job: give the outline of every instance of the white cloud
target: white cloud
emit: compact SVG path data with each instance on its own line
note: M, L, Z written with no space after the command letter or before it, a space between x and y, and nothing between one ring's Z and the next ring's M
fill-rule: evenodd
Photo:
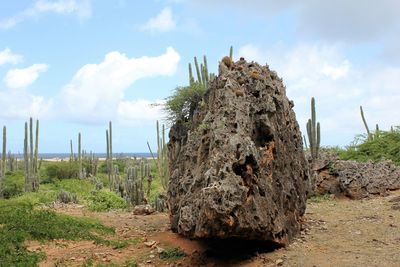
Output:
M7 29L11 28L24 21L38 16L43 13L72 14L76 15L82 19L90 17L92 12L91 7L90 0L57 0L53 1L45 0L36 0L32 6L27 8L19 13L15 15L0 21L0 28Z
M0 105L2 108L2 112L0 112L0 117L6 119L25 119L29 117L43 118L47 118L51 115L52 105L52 100L47 100L41 96L37 96L33 95L24 89L20 90L0 90Z
M322 140L323 145L348 144L356 134L365 132L360 116L359 105L363 106L371 129L377 122L382 129L387 129L392 125L399 125L398 118L393 114L400 114L400 108L398 104L400 100L400 92L397 87L400 82L400 68L376 66L370 66L356 67L352 65L350 60L345 57L342 48L336 45L310 45L304 44L293 47L279 46L265 50L253 44L249 44L240 48L238 54L249 60L255 60L262 63L267 61L271 68L276 71L283 79L287 87L287 93L289 98L294 100L296 115L303 132L305 134L305 124L310 115L310 100L313 95L316 99L317 111L317 118L321 122Z
M161 32L168 32L174 30L176 27L176 23L174 19L173 18L172 11L170 8L166 7L155 17L154 18L150 18L147 22L140 27L140 30L145 31L152 33Z
M2 51L0 51L0 66L5 64L7 63L16 64L21 62L23 58L21 55L15 54L8 48L7 48Z
M4 78L4 82L5 82L8 88L12 88L14 89L19 88L23 88L27 87L36 81L38 77L41 72L45 72L48 68L48 65L44 64L35 64L31 66L23 69L13 69L9 70Z
M339 66L334 66L330 65L327 63L324 65L321 71L321 73L322 73L331 78L334 80L347 76L348 73L350 68L350 64L348 60L344 60Z
M159 76L168 76L173 75L176 71L180 56L172 47L168 47L165 53L156 57L152 57L128 58L126 55L119 52L112 52L107 54L102 62L98 64L88 64L84 66L76 73L71 82L64 87L60 96L59 100L63 109L62 113L71 120L89 122L93 123L106 121L112 119L114 120L121 116L123 120L131 119L135 120L135 115L126 113L139 111L141 117L149 115L152 119L154 114L144 107L143 101L129 101L124 98L124 93L138 80L143 78ZM138 106L143 108L141 112ZM149 112L147 115L142 112Z
M142 99L137 100L129 101L121 101L118 105L118 121L123 124L140 124L146 121L154 123L154 121L158 120L164 116L163 112L162 105L165 102L161 100L154 102Z

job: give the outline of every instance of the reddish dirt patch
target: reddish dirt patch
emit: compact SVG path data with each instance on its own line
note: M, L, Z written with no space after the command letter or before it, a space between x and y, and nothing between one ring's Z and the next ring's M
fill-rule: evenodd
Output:
M141 266L299 266L400 266L400 211L391 208L400 200L400 191L395 191L390 196L359 200L335 199L308 203L304 229L299 237L289 247L277 249L265 243L254 244L230 240L224 243L220 243L189 240L170 232L168 214L161 213L145 216L140 216L127 212L118 212L96 213L89 212L81 206L62 206L56 207L56 212L77 216L84 216L97 218L105 224L116 228L116 235L108 238L131 241L129 246L119 249L98 245L88 241L75 242L58 240L44 244L29 243L29 250L40 250L46 252L47 258L40 266L82 266L84 262L92 261L95 267L97 263L112 263L121 264L127 260L134 260ZM159 255L159 250L173 247L178 247L188 255L184 259L174 260L160 260ZM144 241L155 241L149 248Z

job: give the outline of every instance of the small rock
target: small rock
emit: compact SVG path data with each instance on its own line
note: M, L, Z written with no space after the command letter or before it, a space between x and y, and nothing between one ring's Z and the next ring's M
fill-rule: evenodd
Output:
M397 203L391 206L393 207L390 207L394 210L400 210L400 203Z
M71 257L70 260L73 261L77 258L74 257Z
M283 259L277 259L275 263L277 267L278 266L282 266L284 261Z
M151 263L152 261L151 260L147 260L146 263Z
M151 205L147 204L145 205L139 205L134 207L133 214L136 215L147 215L151 214L155 212L154 208Z
M156 241L146 241L148 242L144 242L144 243L147 247L151 247L156 244Z
M157 253L160 254L165 251L165 249L160 247L157 247Z
M150 254L149 256L150 258L154 258L156 256L154 254Z

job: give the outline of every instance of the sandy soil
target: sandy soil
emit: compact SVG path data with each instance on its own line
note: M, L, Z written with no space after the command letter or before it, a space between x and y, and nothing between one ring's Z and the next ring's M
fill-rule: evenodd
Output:
M45 244L29 243L30 250L37 250L44 251L48 257L39 266L81 266L89 261L94 262L94 267L98 263L122 263L128 260L136 260L140 266L322 266L400 266L400 191L395 191L388 196L361 200L335 199L308 203L305 219L304 229L299 237L289 246L285 248L277 248L265 243L255 244L231 241L221 243L193 241L181 237L169 231L168 217L165 213L143 216L139 216L126 212L90 213L81 206L61 206L55 207L57 212L78 216L86 216L98 218L105 224L116 227L117 235L109 238L129 240L130 246L120 249L97 245L90 241L70 242L59 240ZM178 260L160 260L159 255L160 250L177 246L188 254L185 258Z

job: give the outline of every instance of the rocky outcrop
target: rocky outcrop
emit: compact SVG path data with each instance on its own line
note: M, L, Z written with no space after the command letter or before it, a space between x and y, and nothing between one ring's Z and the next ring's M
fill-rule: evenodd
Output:
M339 160L336 154L332 153L326 153L321 155L321 159L314 164L312 171L315 184L315 192L322 194L334 194L338 196L346 196L355 199L359 199L373 195L385 195L387 191L400 189L400 167L395 165L390 161L384 161L375 163L371 161L362 163L362 162Z
M172 230L190 238L237 238L261 240L270 240L285 245L300 229L299 222L306 209L306 185L308 181L308 167L304 156L301 136L293 109L293 102L288 100L282 81L276 73L256 63L248 63L242 59L232 64L221 63L218 76L210 82L208 91L203 102L196 109L189 123L178 123L172 126L170 133L169 154L171 174L168 195L169 209L171 213L171 224Z

